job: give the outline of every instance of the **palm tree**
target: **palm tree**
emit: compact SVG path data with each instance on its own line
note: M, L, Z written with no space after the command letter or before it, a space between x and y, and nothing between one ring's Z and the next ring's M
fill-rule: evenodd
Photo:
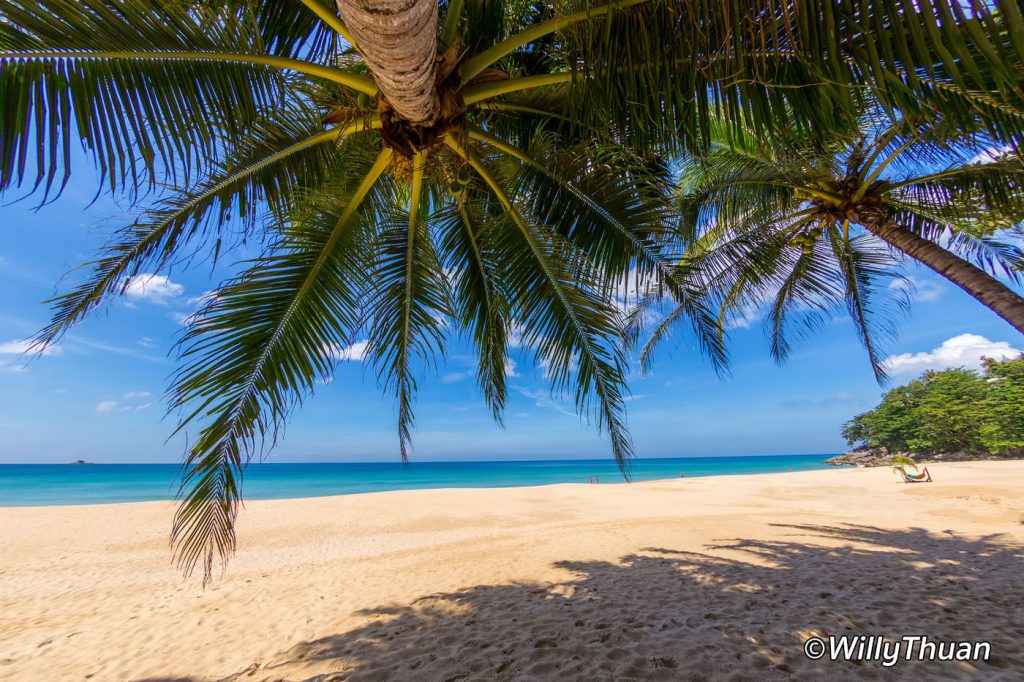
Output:
M900 474L903 478L907 476L907 468L909 468L916 472L919 468L917 462L912 458L904 454L898 454L891 457L889 461L889 465L894 473Z
M401 455L407 452L417 368L438 355L451 328L464 329L479 350L479 384L497 418L506 402L504 364L510 327L521 325L526 343L547 362L555 391L572 387L578 408L609 431L614 456L624 465L632 450L624 421L622 328L612 297L630 272L668 289L684 309L711 358L722 361L722 347L700 297L668 264L679 257L668 223L662 150L703 146L714 111L732 126L751 125L767 137L791 128L819 139L856 122L855 89L868 86L894 115L912 119L940 110L966 130L982 129L1007 144L1020 138L1021 14L1016 4L997 10L932 0L910 6L895 0L866 4L813 0L618 0L592 6L581 2L339 0L337 8L317 0L232 0L226 3L166 0L7 0L0 9L0 190L28 183L46 198L69 180L72 141L78 138L112 192L156 196L101 254L78 286L54 300L54 316L38 342L53 342L139 275L203 256L220 259L241 241L258 241L264 251L217 291L187 325L169 403L182 414L179 428L200 427L184 461L181 505L172 531L180 566L188 573L200 563L208 580L215 559L232 553L242 471L251 457L273 443L288 414L332 370L339 348L363 335L381 381L397 400Z
M681 262L699 267L702 288L718 291L720 328L728 327L730 315L767 305L774 356L781 361L790 351L786 334L794 317L802 331L818 326L830 311L846 307L880 379L885 375L874 337L894 333L892 309L906 306L907 281L899 282L898 264L905 256L922 264L954 283L1024 334L1024 299L994 275L1019 283L1024 271L1024 252L1020 247L1024 231L1024 160L1010 148L994 151L992 139L953 131L941 118L925 126L889 122L878 116L865 117L861 132L838 136L824 146L796 136L769 147L719 131L706 154L681 165L678 203L688 252ZM668 315L649 337L640 357L647 363L654 348L685 310Z

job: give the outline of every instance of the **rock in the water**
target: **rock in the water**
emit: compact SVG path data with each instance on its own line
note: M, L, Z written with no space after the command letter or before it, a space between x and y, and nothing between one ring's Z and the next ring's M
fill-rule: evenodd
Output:
M906 452L890 453L884 449L860 448L822 461L833 466L857 466L862 467L891 466L894 458L904 456L918 463L993 460L1017 459L1021 457L1010 455L1001 456L988 453L953 452L950 453L922 454Z

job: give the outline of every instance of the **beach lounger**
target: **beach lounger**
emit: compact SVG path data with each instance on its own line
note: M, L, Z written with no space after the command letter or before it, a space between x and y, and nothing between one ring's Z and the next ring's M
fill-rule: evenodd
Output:
M901 472L906 483L932 482L930 474L926 466L920 474L909 474L905 471L901 471Z

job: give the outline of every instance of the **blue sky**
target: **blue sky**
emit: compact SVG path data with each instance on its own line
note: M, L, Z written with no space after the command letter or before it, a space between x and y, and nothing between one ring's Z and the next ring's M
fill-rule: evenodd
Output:
M0 462L63 462L80 458L98 462L176 462L184 449L184 439L166 440L176 422L166 415L162 395L174 367L173 344L182 318L195 309L197 299L226 274L207 266L162 274L135 287L71 333L50 354L30 360L19 354L25 340L45 324L49 311L43 302L59 289L60 277L88 258L130 214L103 195L94 204L95 178L78 175L58 200L36 212L30 199L0 208ZM841 423L876 404L880 393L849 321L842 318L797 346L790 361L780 368L772 362L759 320L733 330L731 377L719 379L688 340L679 336L662 346L649 376L633 375L629 419L639 457L821 453L842 451ZM607 457L607 443L573 413L572 402L550 397L542 369L526 355L516 356L505 430L493 424L476 388L467 345L453 342L443 366L420 381L413 459L452 460ZM373 372L352 352L341 364L333 382L324 386L295 414L279 447L272 454L273 461L393 461L398 458L394 405L379 390ZM978 355L1008 353L1024 347L1022 336L953 286L923 270L910 270L917 284L912 314L903 324L899 341L889 347L896 382L908 380L924 369L976 364Z

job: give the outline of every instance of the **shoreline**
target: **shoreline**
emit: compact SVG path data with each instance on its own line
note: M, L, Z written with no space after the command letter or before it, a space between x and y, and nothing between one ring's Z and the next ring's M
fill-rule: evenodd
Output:
M272 680L571 679L698 679L710 670L756 677L856 679L885 673L879 665L809 660L799 646L809 635L847 632L884 635L926 633L931 639L992 641L992 662L901 662L897 675L920 679L1005 674L1024 665L1024 618L991 618L993 608L1024 588L1024 461L935 464L932 484L904 484L883 468L822 469L785 476L746 474L643 481L627 486L564 484L502 488L419 489L307 498L249 501L239 517L238 553L208 590L181 578L172 565L167 541L173 503L158 501L98 505L0 508L4 550L0 560L0 679L185 680Z
M292 497L248 498L243 494L244 504L275 502L290 502L310 500L327 500L360 496L418 492L443 492L466 491L481 492L491 490L516 490L547 489L563 486L567 488L622 485L639 486L685 480L813 474L832 471L855 470L863 467L845 466L836 466L827 468L804 471L781 472L697 474L680 478L663 478L634 481L618 480L594 484L575 482L560 482L514 485L474 486L447 486L416 488L410 488ZM113 505L177 505L177 499L157 499L153 500L48 504L0 505L0 510L29 509L53 509L91 507L109 507Z
M330 491L291 495L267 494L265 488L274 486L275 480L258 480L255 493L243 483L243 498L250 502L277 500L315 499L379 493L418 490L475 490L540 487L560 485L601 485L636 484L676 480L677 474L630 480L625 480L611 459L589 460L504 460L461 462L428 462L424 464L448 464L452 465L483 464L498 467L509 465L547 463L570 464L585 463L606 467L598 473L606 479L594 484L581 480L528 481L531 471L527 468L520 473L525 482L507 482L497 481L490 485L469 481L464 485L455 485L448 482L419 485L415 482L394 481L380 485L395 486L371 490L353 490L349 492ZM684 470L688 459L696 466L712 461L762 459L787 460L791 458L812 459L823 455L756 455L729 457L649 458L645 462L660 461L678 463L680 468L672 471L685 474L685 478L697 478L769 475L833 470L841 467L826 464L824 460L813 460L814 468L783 471L778 470L751 472L742 470L705 473L699 468ZM174 497L160 496L150 499L128 500L75 500L59 503L29 501L5 505L0 497L0 508L100 506L149 502L177 502ZM314 465L381 464L391 468L393 463L339 463L304 463ZM28 465L64 469L79 470L79 465ZM165 468L171 466L164 464L131 464L123 466L136 467L159 466ZM69 495L73 495L77 481L66 483ZM280 480L284 487L295 484L294 480L284 478ZM171 491L174 486L161 480L159 486ZM81 468L120 466L116 464L99 464ZM588 475L584 469L575 474L581 479ZM277 463L286 466L302 466L303 463ZM793 463L799 468L809 463ZM24 466L20 465L0 465L0 475L4 466ZM330 472L324 472L324 478L329 480ZM344 482L338 482L339 487L344 487Z

